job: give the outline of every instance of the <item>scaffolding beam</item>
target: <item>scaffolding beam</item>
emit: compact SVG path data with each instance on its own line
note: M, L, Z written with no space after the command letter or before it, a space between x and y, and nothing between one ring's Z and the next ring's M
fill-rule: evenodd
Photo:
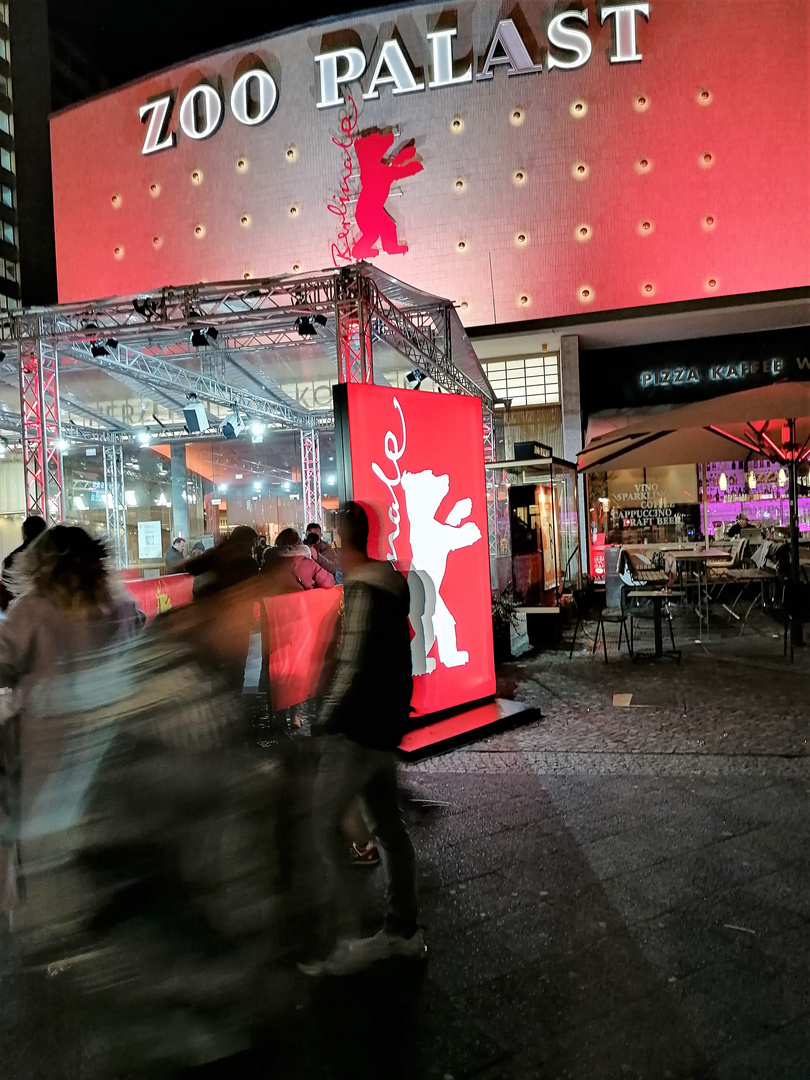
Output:
M338 356L338 379L340 383L374 383L371 330L368 318L369 312L364 296L361 277L355 268L347 268L341 271L335 298L335 319L337 330Z
M485 470L489 555L492 560L497 555L497 500L498 486L494 470ZM490 463L496 461L496 439L494 414L486 409L482 409L484 461Z
M58 367L55 351L43 346L41 337L37 336L20 344L20 382L21 422L26 510L28 516L39 515L51 524L60 521L64 513L58 380Z
M106 526L111 555L117 570L128 567L128 559L126 525L126 502L123 453L121 445L107 444L103 448Z
M304 505L305 526L311 522L322 524L322 504L320 466L319 435L317 428L311 428L300 432L302 468L302 482Z

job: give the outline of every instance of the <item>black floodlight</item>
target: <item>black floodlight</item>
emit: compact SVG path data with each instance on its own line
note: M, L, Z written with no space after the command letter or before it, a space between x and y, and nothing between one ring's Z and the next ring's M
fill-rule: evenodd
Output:
M93 357L98 358L108 356L110 355L106 347L101 342L91 342L91 352Z
M205 328L196 328L192 330L191 343L193 347L206 347L214 344L219 336L219 331L214 327L209 327Z
M110 349L117 349L119 344L117 340L111 337L106 340L106 346Z
M299 316L295 321L295 327L299 336L304 337L311 337L316 335L316 330L314 325L312 316Z
M314 321L317 325L322 326L326 326L327 322L327 317L321 313L319 313L314 316Z
M137 298L133 299L132 304L135 311L141 316L149 321L157 314L157 302L152 298L147 297L143 298Z
M422 372L416 369L406 374L406 381L410 384L412 388L417 390L420 389L422 383L427 376Z
M6 353L2 351L0 351L0 364L4 363L3 362L6 358Z

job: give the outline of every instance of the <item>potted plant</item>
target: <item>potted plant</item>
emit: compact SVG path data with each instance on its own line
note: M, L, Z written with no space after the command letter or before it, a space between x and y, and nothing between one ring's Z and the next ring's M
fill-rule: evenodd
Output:
M492 614L494 653L496 663L512 660L511 645L511 630L518 627L518 607L510 584L500 594L492 593Z

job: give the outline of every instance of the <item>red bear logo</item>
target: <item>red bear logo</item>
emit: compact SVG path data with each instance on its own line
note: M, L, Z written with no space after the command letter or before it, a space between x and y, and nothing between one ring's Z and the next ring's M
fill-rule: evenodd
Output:
M380 251L375 245L378 238L381 242L382 249L389 254L407 253L408 245L399 243L396 223L385 208L392 184L399 179L416 174L424 169L422 163L415 160L416 150L414 146L405 146L388 162L384 158L394 142L394 134L375 132L357 139L354 144L359 164L361 188L355 212L355 220L361 235L352 248L352 256L358 260L375 257Z

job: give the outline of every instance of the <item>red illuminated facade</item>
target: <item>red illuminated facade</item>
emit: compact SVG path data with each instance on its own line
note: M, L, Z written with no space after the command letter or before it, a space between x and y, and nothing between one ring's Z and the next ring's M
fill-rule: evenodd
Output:
M201 280L224 280L321 268L332 263L336 204L346 212L343 248L420 287L466 304L461 313L469 327L550 318L802 286L808 281L808 11L800 0L658 0L559 12L559 5L532 4L516 19L504 19L494 0L429 6L345 18L212 54L57 115L51 122L60 300L68 301ZM346 116L351 114L352 144L344 149Z
M583 430L598 413L695 399L768 381L800 364L790 340L739 345L734 338L802 324L810 288L810 70L810 12L804 0L644 0L570 6L541 1L506 10L495 0L462 0L450 6L431 3L347 16L217 51L54 116L51 127L60 300L134 294L155 287L302 273L363 259L417 288L454 301L482 359L539 363L546 353L558 355L559 393L543 418L519 416L500 453L508 458L515 442L531 438L571 462L582 447ZM339 319L338 378L370 382L368 326ZM581 564L599 577L605 555L595 537L610 530L595 512L585 527L585 491L580 486ZM724 335L722 366L711 343ZM678 508L683 484L666 504ZM698 364L690 342L701 338Z

